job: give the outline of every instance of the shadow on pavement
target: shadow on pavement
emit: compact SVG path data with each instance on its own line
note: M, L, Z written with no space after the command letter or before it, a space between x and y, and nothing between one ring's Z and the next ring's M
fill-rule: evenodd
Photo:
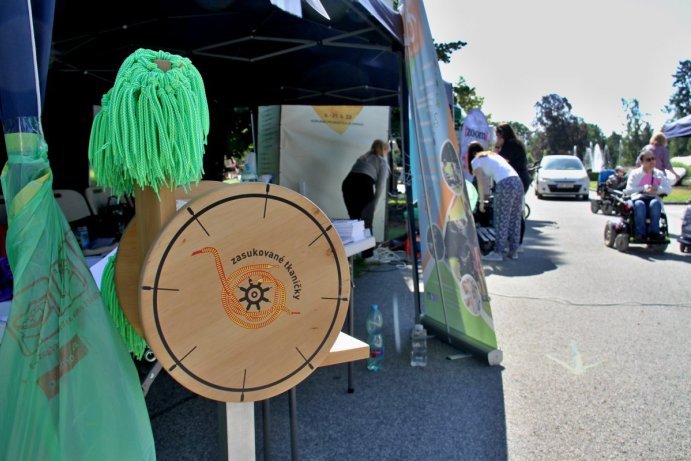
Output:
M385 363L382 372L375 373L367 370L365 361L354 362L354 393L347 393L348 374L346 364L320 368L297 386L298 458L305 460L348 460L455 459L496 460L507 459L507 439L501 367L490 367L474 357L447 358L466 354L435 337L428 340L428 365L424 368L412 368L409 363L410 352L409 335L416 318L414 297L405 280L410 278L410 267L399 269L392 266L392 270L377 269L355 279L355 337L366 340L365 319L370 304L377 303L384 314ZM162 372L153 384L147 398L157 449L158 461L219 459L218 403L191 394ZM255 426L257 459L291 460L288 393L269 399L270 428L268 434L270 457L264 458L264 447L262 403L255 403Z
M526 229L523 242L524 252L519 254L517 260L505 260L501 262L491 262L483 261L486 278L496 273L496 275L517 277L526 276L532 276L556 270L559 266L559 251L552 250L554 240L543 229L548 228L558 228L558 224L553 221L547 221L527 220Z

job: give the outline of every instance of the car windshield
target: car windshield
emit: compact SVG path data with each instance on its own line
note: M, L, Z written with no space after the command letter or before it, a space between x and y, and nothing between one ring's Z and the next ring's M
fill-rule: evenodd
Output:
M578 158L574 157L575 158L545 158L542 163L541 168L547 170L579 170L583 169L582 164Z

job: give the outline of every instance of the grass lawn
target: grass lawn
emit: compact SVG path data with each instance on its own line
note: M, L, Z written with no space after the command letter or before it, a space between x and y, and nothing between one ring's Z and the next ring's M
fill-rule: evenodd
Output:
M676 203L687 203L691 198L691 187L685 186L673 186L671 194L664 198L664 202L669 204ZM595 191L597 187L597 181L590 181L590 190Z

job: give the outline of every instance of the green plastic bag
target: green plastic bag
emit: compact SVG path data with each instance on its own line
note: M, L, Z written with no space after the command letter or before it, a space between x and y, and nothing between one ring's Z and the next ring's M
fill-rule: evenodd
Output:
M52 194L52 175L47 157L47 147L40 134L15 133L5 135L8 152L8 162L2 172L2 184L8 215L7 253L14 276L14 297L5 333L0 346L0 460L155 460L155 450L150 423L138 376L132 360L103 306L100 295L74 236Z

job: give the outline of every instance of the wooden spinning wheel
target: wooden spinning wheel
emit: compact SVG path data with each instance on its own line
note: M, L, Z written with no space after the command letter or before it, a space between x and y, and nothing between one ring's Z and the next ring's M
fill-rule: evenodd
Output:
M146 339L162 366L180 383L197 394L220 401L239 402L266 399L292 388L315 370L327 356L339 333L347 313L351 282L347 258L339 237L329 220L317 206L300 194L279 186L260 183L247 183L213 189L185 205L161 231L145 258L137 287L141 322Z

